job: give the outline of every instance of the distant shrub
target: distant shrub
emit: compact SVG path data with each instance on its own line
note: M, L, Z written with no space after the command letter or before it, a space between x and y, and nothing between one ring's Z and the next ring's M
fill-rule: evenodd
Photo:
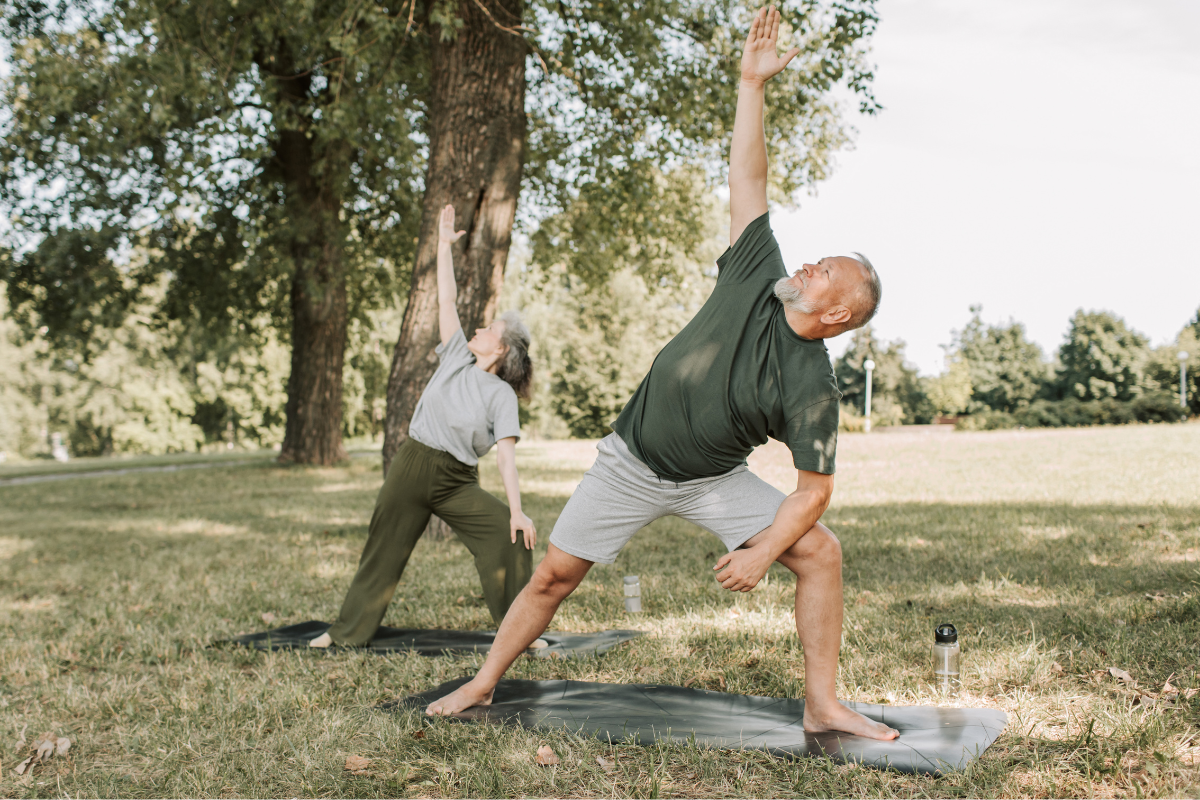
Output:
M1002 411L986 411L984 412L959 417L955 425L955 430L973 431L978 430L997 430L1014 428L1018 424L1013 415Z
M1099 400L1081 400L1069 397L1062 400L1038 400L1010 414L1002 412L983 412L960 418L956 428L962 430L990 430L1017 427L1074 427L1129 424L1135 422L1177 422L1186 415L1169 393L1158 392L1143 395L1131 401L1123 401L1110 398Z
M1154 392L1142 396L1134 400L1131 404L1133 412L1139 421L1148 422L1178 422L1187 415L1187 409L1180 407L1177 395L1165 392Z
M858 413L852 405L843 403L840 405L839 424L839 431L844 432L861 432L865 430L865 417Z

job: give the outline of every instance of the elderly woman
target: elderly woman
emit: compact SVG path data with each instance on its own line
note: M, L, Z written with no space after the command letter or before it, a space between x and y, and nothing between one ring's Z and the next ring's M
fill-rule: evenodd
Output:
M519 436L518 397L528 398L532 375L529 332L515 312L508 312L466 340L456 308L457 289L450 246L466 232L454 230L455 209L447 204L440 217L437 268L441 362L419 400L409 427L409 436L396 453L379 494L359 566L338 617L329 631L310 643L317 647L367 644L375 635L414 547L433 513L449 524L473 555L487 605L497 625L531 576L531 551L536 542L535 525L522 511L514 447ZM479 485L477 463L497 443L498 465L509 503L507 507Z

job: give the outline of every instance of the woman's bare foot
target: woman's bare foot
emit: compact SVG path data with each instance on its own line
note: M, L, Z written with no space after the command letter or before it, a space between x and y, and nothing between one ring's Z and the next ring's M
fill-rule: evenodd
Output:
M438 715L442 716L453 715L472 707L491 704L494 688L484 691L472 681L465 684L450 694L431 703L426 709L426 714L432 716Z
M327 632L309 642L309 647L326 648L332 645L333 641L330 635Z
M873 721L838 702L836 702L826 710L813 708L812 704L806 702L803 724L805 731L812 733L831 731L837 731L879 740L890 740L899 737L899 732L881 723Z

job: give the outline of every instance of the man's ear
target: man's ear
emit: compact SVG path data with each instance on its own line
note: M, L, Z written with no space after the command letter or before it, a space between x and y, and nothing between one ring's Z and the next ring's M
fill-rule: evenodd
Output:
M844 305L836 304L827 309L820 318L820 322L826 325L840 325L845 323L851 318L852 314L850 310Z

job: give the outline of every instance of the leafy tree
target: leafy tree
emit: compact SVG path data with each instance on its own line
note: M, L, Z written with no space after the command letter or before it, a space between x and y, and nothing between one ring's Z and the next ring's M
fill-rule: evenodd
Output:
M163 0L44 4L0 0L13 66L0 119L0 201L17 211L18 253L9 277L11 298L59 341L86 342L95 325L115 327L142 286L171 275L165 308L175 317L226 328L269 312L291 352L283 459L326 464L341 457L345 352L350 320L407 299L388 382L385 465L404 437L416 401L434 367L436 216L442 204L454 203L467 234L457 246L460 310L468 328L493 315L523 185L528 221L547 220L534 237L539 263L565 265L594 284L626 262L653 282L665 272L664 243L695 245L702 238L689 174L698 168L716 183L733 118L738 44L750 10L739 0L633 0L401 0L397 3L209 0L180 4ZM864 45L875 25L874 0L796 0L785 7L790 40L804 49L796 65L771 86L767 121L778 200L824 177L831 155L849 139L831 90L847 85L868 113L875 109ZM132 269L121 255L139 241L158 249L160 256Z
M1028 339L1023 324L1011 321L1006 325L987 325L981 319L982 306L971 306L972 318L962 331L955 331L950 349L953 358L964 363L969 375L970 395L974 403L994 410L1010 412L1026 405L1038 396L1050 376L1048 364L1040 347Z
M1062 396L1086 400L1112 399L1129 401L1142 393L1145 366L1149 354L1147 338L1127 327L1123 319L1110 312L1085 312L1079 309L1074 316L1058 355L1060 364L1057 379Z
M956 415L968 410L974 392L970 366L965 360L960 359L952 361L944 373L927 381L926 390L930 402L937 413L945 415Z
M1193 415L1200 414L1200 327L1193 321L1186 324L1173 342L1153 350L1147 362L1145 381L1147 390L1171 396L1177 402L1179 390L1180 371L1179 352L1187 352L1185 394L1188 412Z
M685 326L712 292L716 270L714 262L724 246L717 241L716 209L710 204L708 240L693 259L676 250L671 256L672 284L651 290L645 277L626 265L595 286L569 272L561 265L546 270L535 264L515 265L502 299L522 307L533 338L531 354L535 365L535 392L523 424L532 423L535 430L592 438L605 436L664 345Z
M875 362L872 381L872 419L876 424L897 425L907 422L923 421L927 415L924 405L927 401L915 368L905 361L905 344L901 339L883 343L874 335L871 325L853 331L849 347L834 365L835 375L843 395L843 403L855 409L857 413L865 413L866 370L863 363L869 358Z

